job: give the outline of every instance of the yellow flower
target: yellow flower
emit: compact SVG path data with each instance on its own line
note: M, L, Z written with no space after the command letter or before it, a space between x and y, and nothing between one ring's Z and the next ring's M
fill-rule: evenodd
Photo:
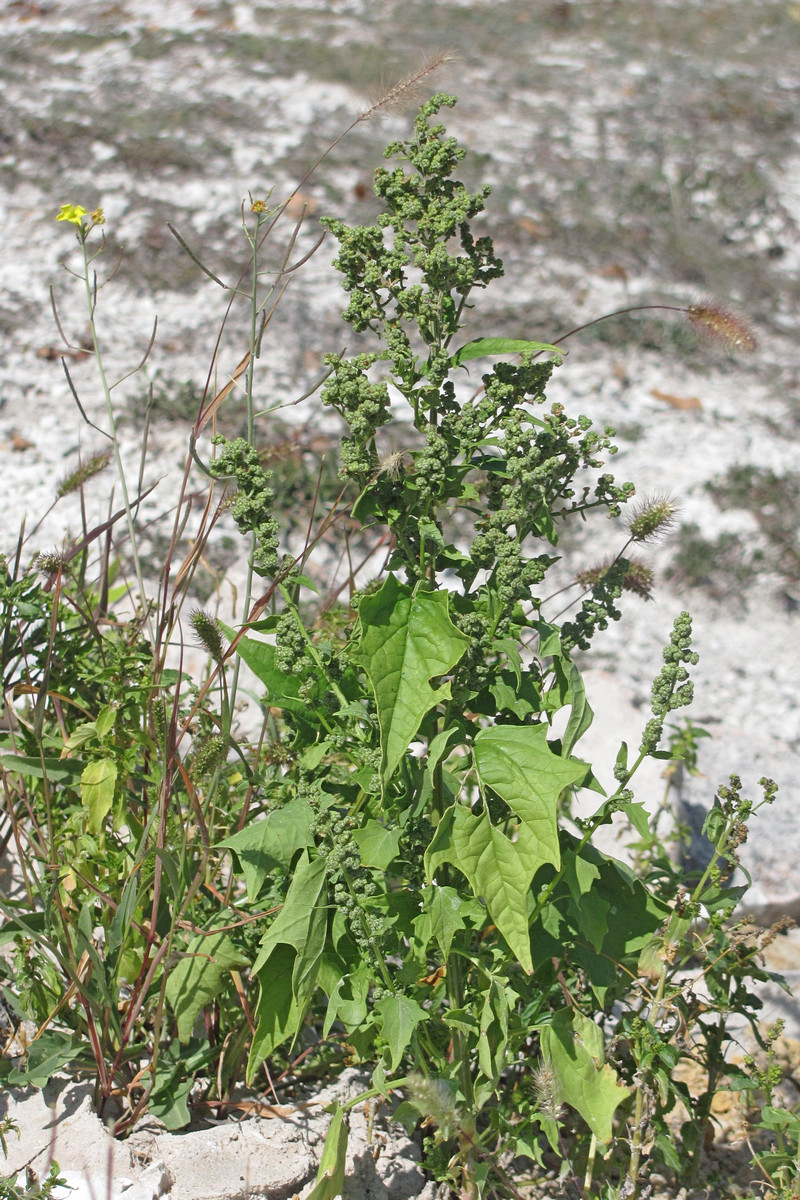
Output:
M101 225L105 223L105 218L103 208L99 208L92 211L91 218L94 225Z
M61 209L56 218L57 221L66 221L82 228L82 217L86 215L86 209L79 205L62 205Z

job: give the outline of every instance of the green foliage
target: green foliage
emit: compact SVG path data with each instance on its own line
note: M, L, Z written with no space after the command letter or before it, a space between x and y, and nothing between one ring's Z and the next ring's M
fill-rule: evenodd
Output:
M47 1176L43 1179L39 1179L31 1168L26 1168L24 1172L24 1181L20 1183L18 1179L0 1178L0 1200L49 1200L57 1187L63 1195L63 1189L69 1186L61 1175L58 1163L54 1161L50 1165Z
M465 152L434 118L456 101L439 94L421 108L411 140L390 145L375 190L385 209L372 227L324 221L338 242L348 324L377 341L375 352L330 356L320 399L344 422L338 473L356 491L349 524L385 562L373 580L357 570L318 601L305 564L316 544L337 538L334 510L311 522L301 554L291 555L255 426L256 362L271 302L257 255L279 212L256 200L243 227L252 252L251 349L241 365L247 436L213 435L203 461L202 434L230 387L196 417L190 459L209 481L209 500L185 561L171 561L191 511L179 511L157 595L149 599L135 548L135 505L125 492L126 547L114 528L91 583L87 554L98 533L46 560L46 575L7 568L2 584L2 676L16 716L0 745L24 870L24 896L2 902L2 939L16 947L6 975L20 1010L39 1030L13 1080L41 1086L57 1068L94 1066L99 1108L123 1098L116 1131L128 1130L148 1107L175 1129L204 1107L228 1107L240 1082L252 1087L307 1059L369 1063L375 1097L407 1090L402 1114L433 1126L429 1162L468 1198L514 1191L501 1163L553 1161L590 1191L598 1148L624 1195L635 1196L645 1162L689 1178L699 1162L713 1094L725 1078L730 1013L755 1021L758 1001L747 985L767 976L731 915L744 889L731 882L753 805L736 779L718 792L706 825L712 861L694 878L669 859L655 817L651 821L631 786L644 759L653 758L694 770L699 729L688 724L661 750L668 715L692 701L691 618L675 620L636 758L620 747L610 795L576 751L593 718L576 658L620 613L623 590L649 595L653 574L624 552L670 525L673 503L661 496L621 519L634 488L605 471L614 433L545 400L558 351L547 343L461 336L476 295L503 273L490 238L471 234L489 189L472 194L453 175ZM209 660L201 676L165 667L185 596L214 524L231 516L250 553L246 592L233 625L197 609L188 620ZM553 616L546 585L564 526L596 511L621 524L619 555L578 584L577 612ZM347 1141L346 1109L335 1109L313 1196L321 1200L341 1193ZM621 812L635 829L634 868L598 850L593 835ZM83 253L95 351L104 382L87 245L103 217L67 205ZM260 689L262 727L253 739L236 722L244 674ZM674 1076L682 1057L701 1062L708 1086L696 1096ZM134 559L134 613L111 583L127 553ZM710 998L701 1015L684 977L688 962L699 962ZM407 407L403 451L381 456L402 404ZM679 1099L691 1114L676 1152L669 1118ZM595 812L580 821L569 817L578 790L595 796ZM462 393L469 362L487 366L471 396ZM122 471L111 407L110 435Z

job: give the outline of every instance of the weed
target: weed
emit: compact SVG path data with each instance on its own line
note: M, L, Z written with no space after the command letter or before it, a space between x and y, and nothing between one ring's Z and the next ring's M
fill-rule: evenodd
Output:
M765 779L758 804L744 797L738 778L719 788L707 818L708 864L693 876L672 863L657 823L634 797L638 769L648 757L694 769L699 729L667 724L692 698L692 620L682 612L669 634L638 748L621 745L608 792L577 751L592 718L576 659L617 619L624 589L649 598L655 578L638 551L674 523L675 501L657 494L628 510L635 489L606 470L615 432L545 399L560 354L555 343L461 333L478 298L504 271L490 238L471 232L490 189L471 191L455 176L465 152L436 119L456 101L440 93L421 106L411 139L390 144L374 186L382 211L367 227L327 218L348 303L343 316L365 349L326 356L320 401L341 427L336 475L320 466L312 494L304 440L263 451L260 352L288 277L302 265L299 224L288 235L280 269L266 273L263 249L287 206L253 198L242 218L250 265L232 284L189 257L248 310L248 350L219 392L198 397L182 490L154 589L145 570L139 487L127 484L97 318L103 212L65 204L59 218L74 228L121 507L26 572L19 553L3 579L3 673L16 718L1 745L7 805L26 886L21 900L0 900L15 959L7 969L21 1009L38 1027L23 1066L3 1065L8 1082L41 1084L55 1068L93 1069L98 1107L124 1133L149 1109L173 1129L188 1123L193 1107L229 1110L238 1085L276 1088L316 1044L319 1064L369 1063L372 1088L334 1113L313 1198L341 1192L347 1143L346 1109L365 1099L405 1095L396 1117L431 1130L428 1163L464 1197L518 1194L506 1165L526 1159L535 1171L554 1161L570 1192L634 1198L655 1163L689 1184L699 1172L710 1135L710 1101L726 1079L730 1014L755 1022L760 947L730 918L744 891L734 876L751 817L777 790ZM248 569L232 624L201 608L182 615L220 520L233 520L247 547ZM548 579L565 529L602 514L621 530L617 555L577 579L573 601L549 592ZM636 870L598 850L593 835L620 812L637 834ZM747 329L708 305L678 310L744 347ZM261 691L260 726L246 735L238 722L239 702L254 678ZM185 669L183 625L209 657L203 673ZM705 1086L696 1095L674 1074L682 1058L700 1063ZM571 799L582 788L598 797L591 817L571 819ZM414 91L431 66L384 95L383 106ZM679 1100L689 1113L676 1144L667 1118ZM324 592L312 580L314 553L324 555ZM235 389L244 398L232 426L226 421Z

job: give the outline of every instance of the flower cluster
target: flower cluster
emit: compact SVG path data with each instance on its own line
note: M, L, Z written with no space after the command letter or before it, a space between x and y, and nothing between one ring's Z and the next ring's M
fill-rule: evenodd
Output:
M652 685L652 717L646 725L639 752L649 755L655 753L662 737L664 721L668 713L680 707L691 704L693 697L693 685L689 678L687 666L698 663L698 655L691 650L692 624L690 614L684 611L676 618L670 638L670 644L663 649L664 666Z
M272 513L274 495L269 482L269 475L261 466L257 450L243 438L229 440L218 434L212 441L221 448L220 452L210 465L210 472L213 478L235 477L238 487L230 510L240 532L255 534L255 547L252 560L253 569L259 576L273 575L278 568L278 524Z

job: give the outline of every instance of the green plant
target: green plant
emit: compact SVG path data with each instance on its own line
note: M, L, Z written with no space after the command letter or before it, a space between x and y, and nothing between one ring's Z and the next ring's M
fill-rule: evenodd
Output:
M20 1183L18 1179L0 1178L0 1199L5 1200L49 1200L56 1188L63 1188L68 1186L65 1179L61 1175L58 1163L54 1161L50 1165L47 1176L41 1180L30 1168L26 1168L24 1174L24 1182Z
M753 1150L753 1163L763 1175L765 1182L762 1186L767 1195L786 1200L797 1196L800 1185L800 1106L788 1108L781 1102L777 1093L784 1073L775 1048L784 1030L784 1022L780 1019L768 1030L764 1043L766 1062L760 1067L752 1056L745 1058L744 1069L738 1076L737 1081L745 1096L752 1099L760 1095L759 1120L752 1128L760 1134L770 1136L769 1145Z
M149 598L137 548L137 500L127 492L114 522L40 561L45 581L14 570L6 576L4 669L21 703L4 751L8 801L25 875L25 899L1 903L17 958L7 970L22 1009L39 1026L24 1069L6 1070L8 1080L40 1082L62 1065L93 1068L99 1100L125 1132L148 1107L175 1128L204 1107L229 1108L235 1085L359 1061L372 1067L370 1098L406 1093L396 1118L431 1128L428 1162L465 1197L516 1193L509 1163L556 1164L571 1191L635 1197L648 1166L660 1162L688 1181L700 1170L714 1092L724 1084L730 1013L756 1020L751 981L766 977L745 928L730 921L744 890L732 876L752 812L737 780L719 791L706 823L712 859L695 878L676 867L633 788L647 757L694 769L699 730L689 725L663 750L669 716L692 701L690 616L675 620L638 749L620 748L609 795L576 749L593 718L576 658L620 613L623 592L649 597L654 575L635 549L669 530L676 505L660 494L622 514L635 489L604 470L615 432L546 402L545 389L560 356L554 344L460 334L478 294L503 272L490 240L470 232L489 189L472 194L453 176L465 152L434 118L456 101L438 94L420 109L412 139L387 147L394 164L375 173L383 211L375 225L355 228L330 218L353 332L377 338L376 351L327 357L321 402L342 419L339 493L319 512L322 472L301 548L286 552L274 482L260 452L257 359L298 232L268 285L262 249L284 209L256 199L244 219L250 277L229 290L249 303L250 345L231 381L197 411L187 467L205 478L208 498L182 564L172 562L190 512L180 504L154 600ZM188 620L208 659L202 678L165 665L186 595L215 525L231 519L248 542L249 572L235 623L197 609ZM567 605L546 587L563 529L596 513L622 523L619 553L576 578L578 600ZM313 1200L329 1200L341 1187L347 1140L346 1109L335 1110ZM598 850L593 835L621 812L637 833L636 870ZM67 206L81 246L95 352L106 396L88 244L101 220ZM347 574L320 598L307 566L317 545L331 552L342 527ZM260 731L248 739L236 725L246 666L263 688ZM694 305L688 317L735 342L750 336L717 305ZM225 402L238 381L244 396L244 433L224 434ZM696 1096L673 1073L682 1057L701 1064L706 1087ZM569 816L579 788L597 795L596 812L580 821ZM136 615L113 616L125 597L127 562L134 564ZM679 1100L689 1113L675 1150L668 1121ZM91 585L85 552L109 534ZM365 551L357 564L348 555L354 522ZM123 468L109 399L109 431L119 473ZM469 363L488 367L468 395ZM348 487L354 497L347 524L339 518ZM698 1004L697 979L711 995Z
M33 1199L49 1200L55 1188L66 1186L66 1181L61 1177L58 1162L52 1161L49 1167L47 1177L42 1181L31 1168L27 1167L15 1177L0 1176L0 1199L5 1200L35 1200ZM19 1127L8 1115L0 1118L0 1145L5 1159L9 1155L6 1138L9 1133L13 1132L19 1135ZM19 1174L23 1175L23 1183L19 1179Z

